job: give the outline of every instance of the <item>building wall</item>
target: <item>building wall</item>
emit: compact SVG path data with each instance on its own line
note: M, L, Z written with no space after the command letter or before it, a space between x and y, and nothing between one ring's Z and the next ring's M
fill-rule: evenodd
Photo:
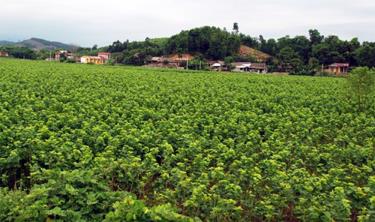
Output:
M7 52L1 51L0 52L0 57L8 57L9 55Z
M338 75L343 75L348 73L348 68L346 67L330 67L326 70L330 73L332 73Z
M81 57L81 63L90 64L98 64L96 65L104 64L104 60L100 58L92 57Z
M109 60L110 58L110 54L106 53L98 53L98 56L103 58L105 60Z

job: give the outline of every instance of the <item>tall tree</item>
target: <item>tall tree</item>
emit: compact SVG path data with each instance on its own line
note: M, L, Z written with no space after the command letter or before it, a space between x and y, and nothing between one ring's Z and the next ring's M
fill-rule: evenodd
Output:
M309 29L309 36L311 44L312 45L320 44L323 40L324 38L325 37L321 35L319 31L315 29L311 29L310 31Z
M239 32L239 25L236 21L233 25L233 30L235 34L238 34Z
M371 43L365 42L362 47L358 48L355 52L355 56L356 60L360 66L375 67L375 43Z

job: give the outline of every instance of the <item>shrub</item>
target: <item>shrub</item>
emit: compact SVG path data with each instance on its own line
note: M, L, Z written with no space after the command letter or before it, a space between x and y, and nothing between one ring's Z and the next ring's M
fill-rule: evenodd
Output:
M370 69L366 67L361 67L354 69L350 74L348 80L349 86L350 87L348 87L350 91L349 92L353 101L358 105L359 110L363 111L372 101L374 97L373 98L372 94L374 90L375 82L375 71L374 69Z

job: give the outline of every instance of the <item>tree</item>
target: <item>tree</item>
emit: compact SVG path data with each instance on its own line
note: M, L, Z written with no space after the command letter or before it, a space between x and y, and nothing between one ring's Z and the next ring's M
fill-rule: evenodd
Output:
M347 79L349 84L349 93L350 93L352 97L351 97L358 105L359 110L362 111L365 109L368 104L372 104L374 97L372 94L374 92L375 82L375 71L374 69L370 69L367 67L359 67L350 72L349 78Z
M44 60L50 57L51 56L53 56L53 52L50 51L45 49L43 49L36 52L37 59Z
M165 46L165 51L167 54L176 53L181 53L202 54L207 59L223 59L227 56L231 56L235 55L238 51L240 47L241 41L239 36L221 29L219 28L206 26L204 27L192 29L188 31L183 31L177 35L171 37L167 42Z
M234 61L233 57L229 57L231 56L227 57L224 59L225 66L226 66L228 71L231 71L233 68L232 64Z
M371 67L375 67L375 44L365 43L364 44L364 45L356 50L355 53L355 58L358 64L358 65L363 66Z
M319 60L313 57L309 59L308 65L310 70L311 70L315 73L317 73L321 68Z
M236 21L233 25L233 30L235 34L238 34L239 32L239 25Z
M259 43L256 38L254 38L248 35L245 35L241 33L242 34L239 34L240 39L241 43L242 44L252 48L257 48L259 47Z
M28 59L36 59L37 57L36 52L28 48L24 47L15 47L9 46L11 47L5 47L4 50L8 52L10 56L15 57L13 58Z
M280 52L277 57L280 61L281 69L283 71L291 72L295 72L298 67L302 64L303 64L302 61L297 53L290 47L284 47Z
M323 41L324 37L325 36L322 36L318 30L314 29L310 30L309 29L309 34L311 46L312 45L320 44Z

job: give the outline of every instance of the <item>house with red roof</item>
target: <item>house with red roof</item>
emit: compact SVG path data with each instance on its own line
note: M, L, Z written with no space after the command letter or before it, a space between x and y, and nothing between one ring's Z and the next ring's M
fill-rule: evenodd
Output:
M350 65L349 63L334 63L330 65L329 65L327 70L326 68L326 72L333 74L337 75L335 76L347 75L349 71Z

